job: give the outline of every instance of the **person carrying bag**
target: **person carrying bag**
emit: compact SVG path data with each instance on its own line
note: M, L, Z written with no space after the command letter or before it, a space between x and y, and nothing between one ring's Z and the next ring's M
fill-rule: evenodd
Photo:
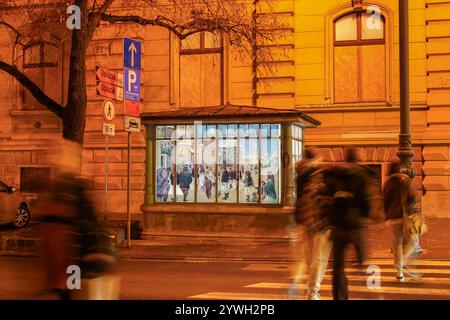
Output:
M119 299L120 291L121 278L115 275L115 270L117 263L117 259L112 244L111 238L105 224L98 218L93 204L89 199L86 193L87 189L84 183L80 181L78 197L79 201L77 222L78 221L80 252L81 284L81 290L75 290L71 296L75 300L114 300Z

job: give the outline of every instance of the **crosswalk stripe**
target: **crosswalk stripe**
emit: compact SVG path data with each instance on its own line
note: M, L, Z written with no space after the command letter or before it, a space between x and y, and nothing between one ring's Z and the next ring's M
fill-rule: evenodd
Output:
M290 272L294 271L299 267L296 265L272 264L250 264L242 269L248 271L280 272ZM450 265L448 269L444 267L442 268L422 268L428 266L439 266L438 264L434 264L435 260L430 264L419 262L416 263L416 267L412 268L416 272L435 274L450 274ZM396 272L395 268L393 268L393 263L391 259L390 263L382 261L376 260L371 261L369 260L366 265L376 265L380 267L383 272ZM345 271L362 271L363 269L359 268L349 267ZM327 264L330 268L331 263Z
M366 286L354 285L349 285L348 288L350 292L377 293L385 293L404 294L437 295L446 295L450 296L450 289L424 288L412 288L404 286L399 287L385 286L381 286L381 289L371 289ZM250 288L281 289L287 289L291 287L291 283L274 283L262 282L254 284L248 285L247 284L246 288ZM321 286L323 290L332 290L332 286L328 284L325 284ZM309 287L305 284L297 284L299 289L305 290Z
M413 268L415 269L410 269L411 272L418 273L416 272L423 273L424 275L431 274L450 274L450 269L431 269L417 268ZM380 268L382 273L395 273L397 272L395 268L392 268L382 267ZM347 272L358 272L365 271L359 268L345 268L346 273Z
M416 260L412 260L408 263L413 264L415 264L419 266L435 266L450 267L450 261L436 260L422 260L418 259ZM369 259L364 262L367 265L371 264L378 265L393 265L393 259Z
M227 300L286 300L288 299L286 294L268 294L250 293L228 292L211 292L203 294L187 297L190 299L206 299ZM321 296L321 300L330 300L333 298L330 296Z
M424 277L415 278L409 277L405 277L405 283L410 283L431 284L450 284L450 278L444 278L428 277L422 276ZM347 274L348 281L366 281L370 275L359 275ZM395 282L396 280L395 275L387 276L382 275L380 279L381 282ZM332 274L326 274L323 281L332 280ZM309 277L306 275L302 275L297 278L300 280L305 280ZM287 278L290 279L294 279L294 275Z

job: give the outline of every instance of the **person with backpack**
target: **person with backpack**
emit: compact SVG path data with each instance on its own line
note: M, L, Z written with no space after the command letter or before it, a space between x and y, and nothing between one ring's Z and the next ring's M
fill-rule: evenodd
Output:
M416 207L416 197L411 184L411 178L406 174L401 172L401 167L400 162L395 161L390 164L388 172L389 178L386 182L383 189L384 201L384 210L385 218L391 229L392 237L394 260L395 267L397 271L397 281L404 282L404 276L405 261L417 251L416 247L420 234L420 230L415 231L410 229L405 223L410 218L416 216L420 218L421 216ZM423 226L420 221L418 230Z
M345 250L351 244L355 247L359 264L363 264L364 254L364 236L363 231L365 224L365 220L369 218L371 204L369 188L369 178L367 170L356 163L357 159L356 149L347 149L345 153L345 163L328 167L323 171L323 178L325 187L322 196L329 200L325 205L324 211L331 225L332 230L331 237L333 244L333 298L336 300L348 300L348 288L347 279L345 273Z
M330 234L331 231L328 222L322 213L319 195L323 186L321 173L323 168L322 162L322 158L314 153L311 149L307 149L304 154L304 158L296 164L296 191L297 199L295 213L296 222L301 227L303 236L303 247L301 248L302 260L294 275L294 279L288 292L288 296L294 296L297 292L296 288L297 284L305 273L308 275L308 289L307 296L309 300L320 300L320 286L325 274L331 249Z

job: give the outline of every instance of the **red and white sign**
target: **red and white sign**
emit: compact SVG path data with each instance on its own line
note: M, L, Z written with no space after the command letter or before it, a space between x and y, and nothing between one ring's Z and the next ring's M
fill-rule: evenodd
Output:
M123 88L118 87L113 85L102 82L97 83L97 94L101 96L113 99L120 101L123 101Z
M123 88L124 82L124 75L121 73L116 72L102 68L96 66L96 75L97 81L116 86L121 87Z
M126 115L133 116L137 117L140 116L140 102L124 99L124 114Z
M110 99L106 99L103 103L103 116L105 121L107 122L111 122L114 120L116 112L115 111L115 106L112 100Z

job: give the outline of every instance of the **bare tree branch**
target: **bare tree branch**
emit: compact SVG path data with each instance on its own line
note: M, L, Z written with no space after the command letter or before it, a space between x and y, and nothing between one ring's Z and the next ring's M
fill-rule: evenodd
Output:
M64 107L45 94L37 85L24 74L16 67L0 60L0 69L6 72L16 79L23 86L31 93L36 100L47 108L61 118L61 116L64 110Z
M6 26L6 27L12 31L17 35L19 36L22 34L19 31L10 24L5 21L1 20L0 21L0 25Z

